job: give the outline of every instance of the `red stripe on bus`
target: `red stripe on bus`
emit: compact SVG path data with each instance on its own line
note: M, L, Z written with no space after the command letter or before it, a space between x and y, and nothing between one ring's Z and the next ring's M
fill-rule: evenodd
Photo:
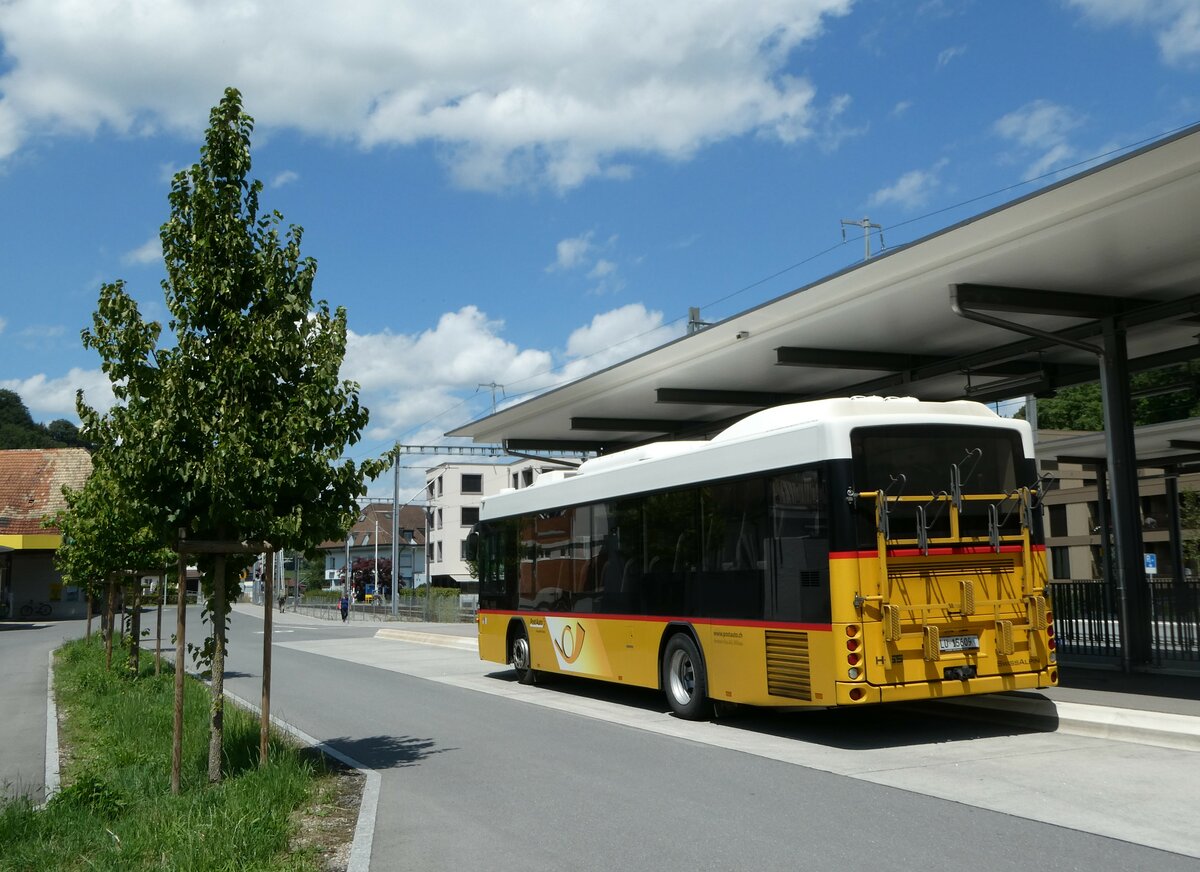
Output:
M667 623L682 622L700 625L760 627L770 629L782 629L828 631L832 629L832 624L783 622L746 619L730 619L692 618L677 616L658 616L586 613L534 610L521 611L478 609L478 615L512 616L583 618L614 621L619 620Z
M985 545L932 547L928 551L929 556L997 553L993 547ZM861 559L876 559L879 553L875 548L870 550L830 552L829 560ZM915 556L925 556L924 552L916 548L906 548L902 549L888 549L888 556L906 557ZM999 553L1020 553L1024 548L1020 545L1007 545L1000 548ZM1045 545L1032 545L1031 551L1041 553L1045 551Z

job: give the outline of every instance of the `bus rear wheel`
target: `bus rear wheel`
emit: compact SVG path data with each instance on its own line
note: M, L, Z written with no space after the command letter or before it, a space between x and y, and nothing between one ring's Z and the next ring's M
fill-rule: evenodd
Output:
M533 684L535 680L535 672L531 667L531 659L529 639L523 627L518 627L511 636L509 650L509 660L517 674L518 682L522 684Z
M661 667L661 683L672 711L679 717L690 720L703 720L712 715L712 705L707 695L707 684L706 671L698 649L692 639L685 633L678 633L669 640L664 651Z

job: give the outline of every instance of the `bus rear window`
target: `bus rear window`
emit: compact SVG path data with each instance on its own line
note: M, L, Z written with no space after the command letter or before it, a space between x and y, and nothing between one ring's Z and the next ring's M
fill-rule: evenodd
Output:
M958 425L898 424L886 426L857 428L851 432L854 484L856 491L888 490L891 496L932 494L951 491L951 464L959 466L963 494L1005 494L1032 480L1032 471L1027 471L1019 433L1010 430ZM892 483L903 474L905 484Z

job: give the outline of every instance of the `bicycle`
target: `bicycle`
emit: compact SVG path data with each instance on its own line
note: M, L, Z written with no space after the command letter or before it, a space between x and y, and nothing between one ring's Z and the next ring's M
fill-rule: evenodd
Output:
M52 607L48 602L36 603L32 599L20 607L20 613L21 617L32 617L36 614L38 616L50 616L52 613Z

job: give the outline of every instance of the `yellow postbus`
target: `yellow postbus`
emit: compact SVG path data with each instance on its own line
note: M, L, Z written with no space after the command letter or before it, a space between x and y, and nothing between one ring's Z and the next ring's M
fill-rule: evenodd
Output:
M709 440L654 443L585 461L577 470L545 473L532 485L485 498L472 540L480 582L478 622L480 658L513 666L522 682L533 683L541 673L561 673L661 690L678 717L709 718L716 704L824 707L939 698L1054 685L1058 681L1052 612L1047 602L1045 561L1031 432L1026 422L1003 418L974 402L924 402L911 398L853 397L781 406L750 415Z

